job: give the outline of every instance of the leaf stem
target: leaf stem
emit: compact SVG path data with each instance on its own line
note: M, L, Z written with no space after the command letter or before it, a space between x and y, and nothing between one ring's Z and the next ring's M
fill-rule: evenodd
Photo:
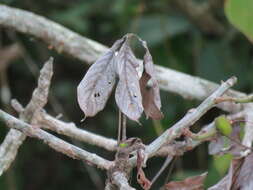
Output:
M238 103L248 103L253 102L253 95L249 95L249 96L237 98L229 97L220 97L216 99L216 102L219 103L227 101Z
M215 128L211 129L211 130L201 134L192 134L191 138L194 140L201 141L203 141L212 137L215 135L216 135L217 132Z
M122 141L125 141L127 139L126 132L126 125L127 119L126 115L122 113L123 118L122 125Z
M119 116L118 123L118 136L117 140L118 140L117 144L119 145L121 141L125 141L127 139L126 134L126 126L127 118L125 114L120 111L120 108L119 111L118 118Z
M121 127L122 117L122 113L119 108L118 115L118 133L117 144L119 145L120 144L121 136Z

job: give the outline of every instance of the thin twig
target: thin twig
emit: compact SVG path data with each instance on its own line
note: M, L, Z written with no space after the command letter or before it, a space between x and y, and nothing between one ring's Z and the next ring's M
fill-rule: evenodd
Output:
M34 91L31 99L25 109L23 109L19 106L13 108L20 112L20 119L24 120L25 122L32 123L36 123L36 115L44 106L46 104L49 90L50 83L53 71L52 70L52 64L53 60L51 57L45 64L41 71L40 76L38 80L38 86ZM11 129L6 136L3 142L0 147L0 176L1 176L3 172L7 170L15 158L17 154L19 148L25 139L26 136L22 133L21 132L14 129Z
M78 159L90 163L88 164L93 164L102 169L108 169L112 166L113 162L106 160L101 157L94 154L88 152L82 149L68 143L35 126L30 125L16 118L1 110L0 111L0 120L6 123L6 124L9 128L13 128L20 131L26 135L31 137L40 139L41 140L55 150L64 154L74 159Z
M253 102L253 95L248 95L250 96L241 97L237 98L231 97L224 96L226 97L221 97L216 100L217 102L218 103L226 101L229 101L237 103L249 103Z
M118 131L117 144L119 145L121 140L121 136L122 122L122 113L119 109L118 112Z
M127 126L126 127L127 119L127 118L125 114L123 112L122 114L123 118L121 119L123 120L122 123L122 141L125 141L127 138L126 134L126 130Z
M74 123L67 123L57 119L52 116L48 115L45 111L43 111L40 116L38 120L38 125L43 128L51 130L56 132L59 134L65 135L74 139L100 147L104 148L105 150L112 151L116 151L117 149L117 142L116 140L101 136L97 134L95 134L86 130L78 128Z
M215 105L215 100L216 98L221 96L222 95L230 88L235 84L237 80L236 77L232 77L225 82L210 96L205 100L196 108L192 111L187 113L185 116L174 125L170 128L168 129L161 135L156 139L149 145L147 146L145 150L145 155L146 153L147 157L151 157L163 146L167 143L171 142L182 134L184 129L186 129L192 125L202 116L210 109ZM131 164L135 165L137 160L136 156L130 160Z
M245 129L244 127L245 131L244 134L245 134L242 141L242 144L247 147L251 147L252 146L253 136L253 129L251 121L253 117L253 103L249 103L244 105L244 113L245 125ZM246 155L251 152L248 150L246 151L241 153L242 156L246 156Z
M151 185L155 184L154 183L159 177L162 173L167 167L173 159L173 156L168 156L164 162L163 165L154 177L151 182Z
M130 186L126 177L123 173L119 172L115 172L114 174L113 172L112 180L113 178L113 182L117 187L118 185L118 189L121 190L135 190L137 189L133 188Z

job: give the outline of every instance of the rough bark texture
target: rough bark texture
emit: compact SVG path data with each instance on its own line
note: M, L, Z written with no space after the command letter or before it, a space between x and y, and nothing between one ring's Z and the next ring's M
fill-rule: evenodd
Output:
M20 107L16 107L16 110L20 112L20 119L24 121L29 123L36 124L36 114L46 105L49 91L50 81L51 83L51 78L53 74L53 58L50 58L45 64L41 71L40 76L38 80L38 86L34 91L31 99L26 108L22 110ZM26 135L14 129L11 129L8 133L0 147L0 177L4 171L8 169L11 163L12 163L16 156L19 148L25 139Z
M64 154L74 159L78 159L86 162L89 164L93 164L102 169L108 169L112 166L112 162L106 160L100 157L95 154L90 153L66 142L48 133L34 125L30 125L0 110L0 119L7 124L8 127L21 131L24 134L31 137L40 139L41 140L55 150Z

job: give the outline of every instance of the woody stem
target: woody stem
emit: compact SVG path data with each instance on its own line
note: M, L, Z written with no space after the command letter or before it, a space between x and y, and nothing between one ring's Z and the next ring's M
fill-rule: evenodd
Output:
M121 129L122 125L121 127L122 119L122 113L119 109L118 114L118 134L117 143L119 146L121 139Z

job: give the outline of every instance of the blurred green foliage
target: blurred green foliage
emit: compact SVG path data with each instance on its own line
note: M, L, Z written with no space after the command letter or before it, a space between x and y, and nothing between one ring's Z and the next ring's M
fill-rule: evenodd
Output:
M235 74L240 79L236 88L247 93L252 92L253 79L252 46L244 36L229 24L224 14L223 5L218 5L209 12L224 26L225 32L221 34L204 32L194 19L173 4L173 0L142 1L132 0L87 0L83 1L79 0L47 0L41 1L25 0L21 1L15 0L3 0L0 2L11 6L24 9L42 15L67 27L87 37L109 46L117 39L126 33L131 32L137 33L142 38L147 41L156 64L201 77L215 82L219 82ZM93 118L89 118L83 123L79 123L83 116L77 104L76 97L76 88L88 68L85 64L74 59L49 50L43 43L29 36L17 33L9 29L1 28L1 42L2 46L8 45L18 41L25 47L25 58L19 59L13 62L8 69L8 78L12 96L20 101L24 105L28 102L37 80L38 70L49 56L55 57L54 72L49 102L46 108L52 115L63 114L63 120L73 121L80 127L85 127L85 129L111 138L116 138L117 112L114 97L110 99L105 110ZM21 148L14 164L0 179L0 189L9 190L48 190L63 189L67 190L92 189L102 189L106 173L55 152L41 142L35 139L27 139ZM168 179L181 179L190 175L196 175L208 170L209 172L206 184L211 185L218 181L226 172L231 158L229 156L217 157L208 156L206 143L176 160L173 172ZM165 117L160 123L155 123L143 117L141 121L143 127L133 122L129 122L127 136L139 136L145 144L150 142L163 130L167 129L185 114L189 108L198 106L199 102L192 100L187 100L167 92L162 92L162 107ZM64 137L60 136L68 141L112 160L113 154L96 147L74 141ZM192 128L197 132L203 125L211 121L222 112L217 109L212 109ZM153 158L148 163L147 176L151 179L162 164L163 158ZM8 130L0 123L0 140L2 141ZM152 189L158 189L167 175L166 172ZM204 1L194 1L197 7L208 0ZM239 10L233 10L235 14L239 14ZM1 108L6 107L0 103Z
M250 0L245 0L242 2L235 0L229 0L225 2L225 12L228 18L232 24L233 24L248 37L248 38L252 43L253 37L253 31L252 18L253 14L252 10L253 6L253 2Z

